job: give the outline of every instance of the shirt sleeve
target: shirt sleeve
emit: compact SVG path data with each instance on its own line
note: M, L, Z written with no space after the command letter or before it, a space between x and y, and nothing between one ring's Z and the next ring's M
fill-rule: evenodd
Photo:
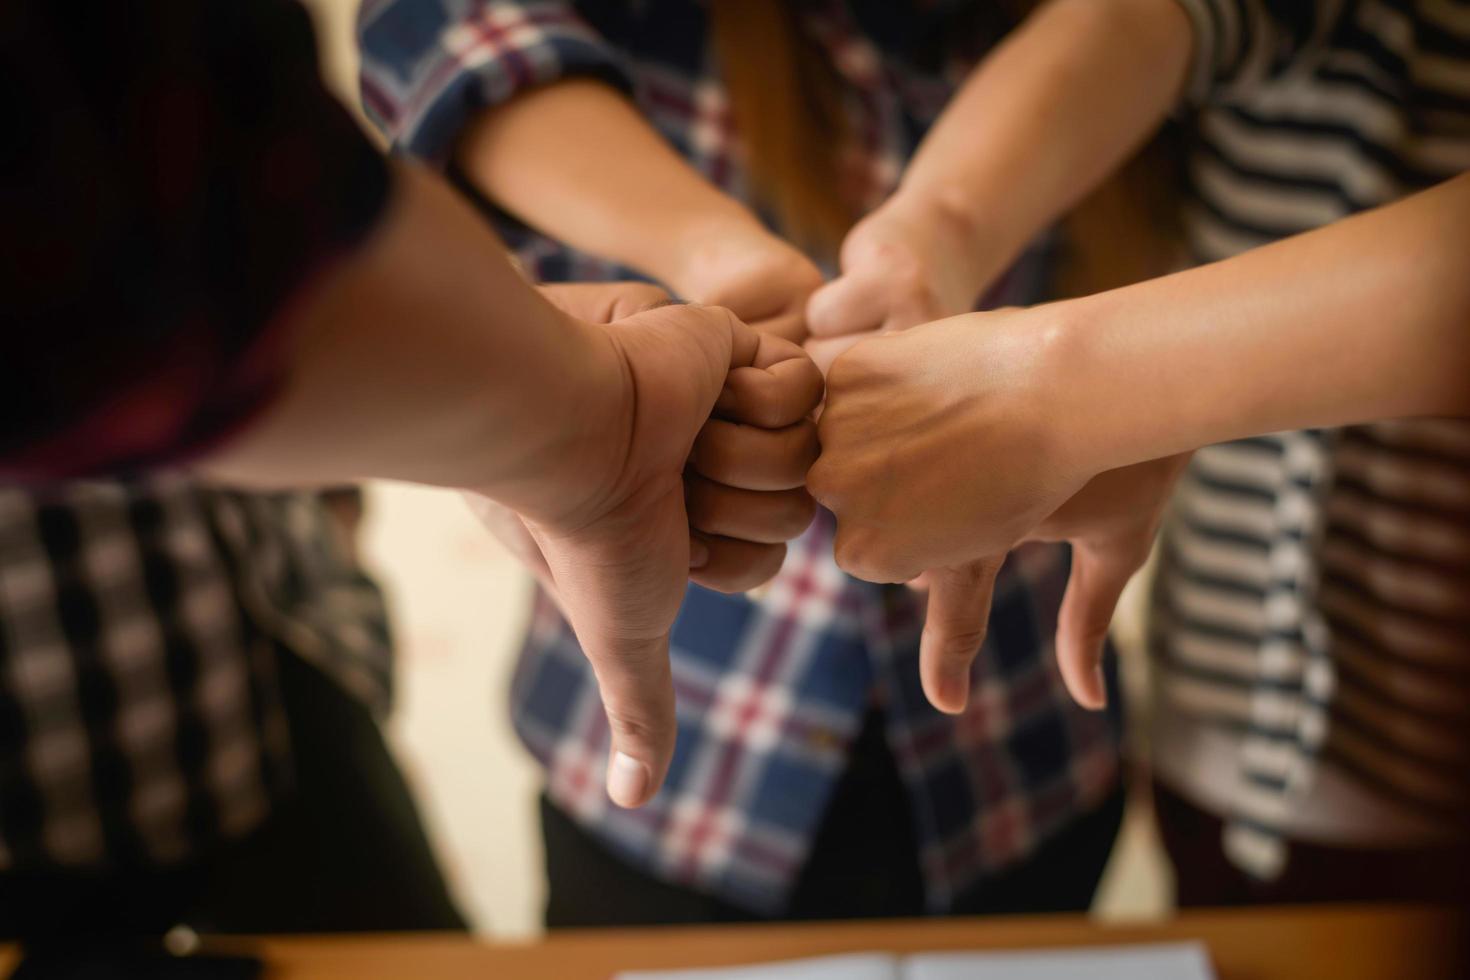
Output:
M578 14L573 3L556 0L365 0L359 14L359 36L362 50L361 91L364 110L396 149L438 166L447 164L460 133L476 112L507 101L527 89L572 76L598 78L624 91L631 91L631 81L614 49Z
M1249 87L1287 72L1333 25L1343 4L1334 0L1177 0L1189 17L1194 28L1195 44L1186 97L1190 103L1200 107L1227 97L1232 90Z
M305 11L292 0L204 3L193 0L156 0L92 6L86 16L51 0L25 0L7 6L0 36L0 105L8 131L0 140L0 299L5 354L0 359L0 476L32 480L141 469L199 454L248 422L282 387L287 365L285 334L301 301L331 266L370 233L384 208L390 184L386 162L320 82L314 39Z

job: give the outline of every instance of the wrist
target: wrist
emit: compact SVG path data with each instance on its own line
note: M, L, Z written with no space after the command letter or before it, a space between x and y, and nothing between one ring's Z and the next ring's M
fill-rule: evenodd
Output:
M708 304L722 284L722 276L732 256L744 260L752 252L780 244L754 215L732 200L730 209L686 217L662 239L668 244L662 253L658 268L648 270L682 299Z
M1244 408L1237 398L1220 398L1220 381L1228 380L1234 368L1224 359L1212 364L1171 340L1179 334L1151 311L1168 310L1183 318L1188 314L1164 297L1143 293L1135 286L1043 306L1052 312L1042 385L1056 400L1046 411L1064 420L1066 453L1082 468L1094 473L1187 452L1231 436L1228 427Z
M522 417L522 424L514 434L496 433L491 438L513 441L520 446L519 465L505 469L493 485L477 487L478 491L538 523L561 528L578 526L609 490L628 451L634 412L633 379L609 329L552 309L548 323L536 325L557 352L557 374L539 384L534 407Z
M970 310L977 299L1005 269L1020 246L1009 243L996 233L994 217L970 195L952 187L901 186L878 210L903 227L918 229L934 239L934 254L945 256L955 291L965 295L955 298L961 309Z
M1056 437L1061 452L1077 472L1098 473L1176 452L1165 429L1167 413L1159 413L1144 379L1129 378L1131 364L1119 358L1122 348L1109 340L1114 316L1109 293L1054 303L1037 309L1046 313L1040 341L1043 352L1038 372L1040 390L1047 394L1037 410L1060 420Z

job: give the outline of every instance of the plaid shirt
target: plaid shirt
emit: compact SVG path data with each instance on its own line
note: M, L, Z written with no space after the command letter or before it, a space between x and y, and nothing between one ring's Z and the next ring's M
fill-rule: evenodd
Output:
M389 650L382 600L339 544L316 495L209 492L176 478L127 483L46 482L179 459L221 440L270 401L283 379L283 312L373 226L387 196L387 167L321 84L307 14L289 0L158 0L86 6L20 0L0 14L0 101L8 112L0 153L0 312L7 351L0 359L0 477L26 479L27 488L0 483L0 869L156 867L195 859L213 843L254 830L289 783L289 746L273 670L275 645L310 658L372 706L386 706Z
M139 483L57 483L41 493L0 487L0 868L31 870L59 867L161 866L193 858L218 841L255 830L290 786L290 746L275 679L273 643L306 657L375 709L387 708L390 648L382 599L342 546L319 497L306 493L250 494L206 490L174 477Z
M926 703L917 680L922 601L905 589L874 586L844 576L833 563L831 519L824 515L792 550L783 570L760 600L690 588L671 641L678 710L678 748L664 788L652 803L634 812L614 808L601 789L609 733L590 670L570 630L544 598L538 600L515 680L513 713L519 736L547 769L549 796L602 841L646 872L760 912L779 912L800 869L867 706L884 706L890 745L911 794L929 905L937 911L985 874L1020 860L1118 786L1118 718L1076 709L1062 688L1050 647L1067 559L1057 548L1029 548L1013 556L999 583L986 648L976 662L970 708L960 717L943 716ZM707 49L703 7L688 0L647 0L638 4L445 0L367 0L361 18L364 105L399 150L443 164L469 115L529 87L571 75L599 77L629 94L652 124L702 173L737 196L745 191L726 98ZM840 73L871 205L889 194L917 141L974 62L977 32L958 29L988 3L930 3L923 11L890 2L803 2L803 25ZM546 280L628 278L631 272L560 245L498 215L498 225L527 267ZM1002 300L1017 301L1035 290L1018 275Z

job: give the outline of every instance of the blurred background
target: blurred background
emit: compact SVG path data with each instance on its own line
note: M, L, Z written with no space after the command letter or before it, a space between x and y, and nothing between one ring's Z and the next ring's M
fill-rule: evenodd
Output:
M398 653L396 708L389 731L393 747L417 795L445 871L462 909L480 933L499 938L522 938L539 933L542 896L540 838L534 817L539 775L511 731L507 709L510 674L531 593L530 579L497 543L481 530L456 494L382 483L369 487L363 546L368 561L388 595L397 631ZM1151 806L1136 791L1093 912L1109 919L1148 918L1167 912L1171 888L1152 825ZM329 83L347 105L357 110L356 59L353 26L358 0L304 0L317 19ZM1130 709L1133 730L1143 731L1142 656L1137 656L1139 584L1136 580L1115 628L1125 655L1125 685L1133 691Z

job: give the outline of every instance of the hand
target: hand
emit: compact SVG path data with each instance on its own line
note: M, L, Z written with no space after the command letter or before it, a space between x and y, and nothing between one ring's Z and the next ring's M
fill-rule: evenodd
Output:
M559 310L578 320L604 325L670 303L670 298L664 290L651 284L628 282L624 283L551 283L538 286L538 291ZM465 501L484 527L532 574L541 588L566 615L548 564L536 540L520 516L508 507L480 494L464 493Z
M782 541L800 533L812 512L800 486L816 451L814 426L807 417L821 396L821 376L796 346L756 333L722 309L672 305L639 312L606 326L586 325L585 334L599 353L598 367L589 373L588 427L604 430L583 461L574 488L563 479L528 488L503 501L517 511L546 564L555 592L595 670L612 732L608 792L619 805L639 806L654 794L664 778L672 752L675 728L672 685L667 655L668 636L689 578L728 591L749 588L775 573L785 552Z
M942 209L900 192L857 224L844 241L840 256L842 275L813 294L807 312L811 336L807 350L824 370L862 336L899 330L972 311L983 289L1000 269L977 246L970 228Z
M746 591L769 579L778 570L785 555L784 542L799 536L811 522L816 504L804 488L805 470L816 456L815 425L804 418L776 435L785 445L766 446L768 434L738 423L742 416L760 416L771 408L769 398L782 396L756 374L738 382L748 401L705 423L694 448L696 459L685 475L686 509L696 535L690 547L701 557L690 559L691 578L707 587L726 592ZM557 283L537 287L560 310L583 321L605 324L672 303L667 293L651 283ZM495 537L530 570L546 593L560 606L561 600L545 558L523 520L514 511L480 495L466 494L470 506ZM800 357L772 369L810 374ZM781 346L767 345L773 357L781 357ZM709 565L711 542L720 561Z
M820 432L824 452L807 479L814 496L838 515L837 562L848 572L876 581L906 581L922 573L931 593L921 652L921 678L930 701L947 712L963 710L969 691L969 668L984 639L994 581L1008 551L1024 540L1068 540L1075 547L1073 568L1058 624L1057 650L1063 678L1078 703L1099 708L1106 699L1096 665L1114 606L1130 576L1146 559L1163 507L1187 456L1179 456L1097 473L1074 445L1086 421L1052 414L1054 385L1069 382L1051 308L963 316L859 344L833 364Z
M809 258L793 246L764 229L752 219L747 222L706 227L684 248L680 268L671 285L692 301L728 308L753 328L801 344L807 339L806 311L808 299L823 283L822 273Z

